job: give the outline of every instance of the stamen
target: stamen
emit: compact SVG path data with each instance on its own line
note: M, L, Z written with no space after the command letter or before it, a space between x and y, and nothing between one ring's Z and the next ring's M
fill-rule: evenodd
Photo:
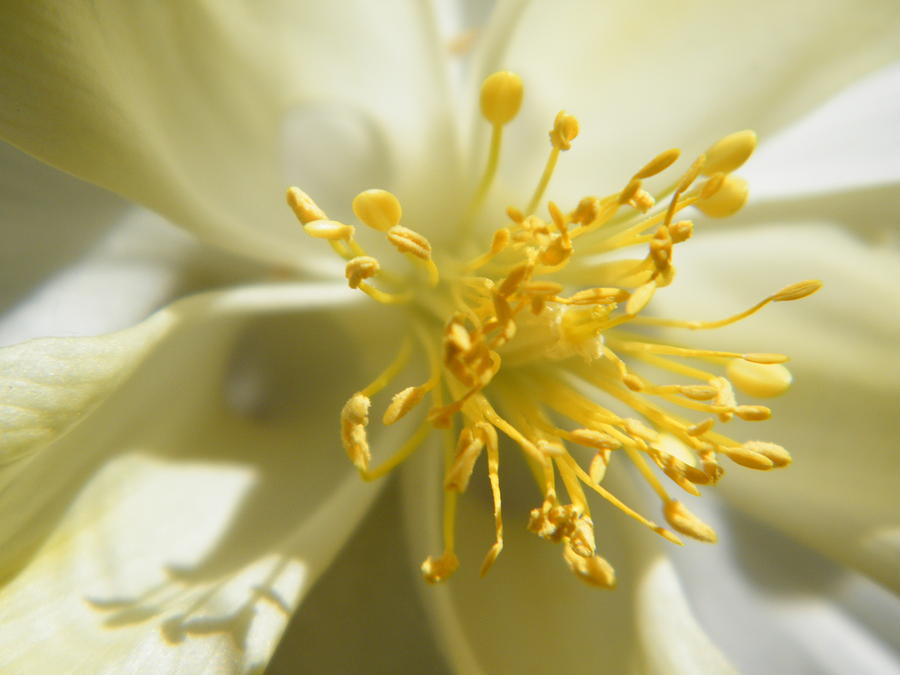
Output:
M773 413L767 406L738 402L735 392L765 399L785 392L792 382L784 354L701 349L664 342L655 337L626 332L625 324L707 329L729 325L753 314L769 303L798 300L818 291L822 284L813 280L788 285L745 311L718 321L688 321L644 316L646 307L675 280L676 247L691 238L695 223L675 216L690 205L715 218L733 214L747 201L747 184L732 174L751 156L757 141L752 131L737 132L721 139L666 188L657 191L648 181L673 165L681 153L675 148L657 154L611 195L583 197L574 207L547 200L547 215L538 215L561 151L568 150L579 131L578 119L560 111L550 132L551 153L526 209L511 206L498 215L490 246L478 253L469 235L498 170L503 127L518 115L523 93L521 78L501 71L483 81L480 107L493 132L485 170L460 225L459 250L467 259L435 254L427 237L404 224L400 199L384 189L365 190L353 198L353 212L362 224L382 234L416 269L406 275L392 274L356 240L356 228L330 219L301 189L289 188L286 200L309 236L325 240L346 262L347 283L408 317L429 366L429 380L395 392L380 421L389 426L406 417L417 418L416 430L374 470L368 435L370 402L396 378L412 354L412 341L405 340L393 362L367 386L350 397L340 414L342 445L365 481L387 475L420 448L433 429L443 429L443 552L424 561L420 571L428 582L446 581L460 565L454 547L458 499L465 497L480 455L485 454L493 507L494 539L481 565L482 576L492 567L503 547L498 431L506 435L519 447L535 480L540 506L530 511L529 530L560 546L565 563L577 577L594 586L609 588L616 582L612 566L597 554L593 519L585 487L673 544L683 544L677 535L630 508L601 484L612 461L627 461L660 499L665 519L675 531L707 543L717 540L714 530L669 495L668 480L693 497L722 478L721 456L750 469L767 470L788 466L792 457L781 445L759 440L741 442L719 432L720 424L766 421ZM652 373L632 372L637 360L686 381L654 382ZM632 416L615 412L583 393L590 389L633 411ZM597 258L606 252L617 252L614 260ZM700 367L678 362L697 358ZM625 247L639 247L639 253L621 252Z
M540 180L530 201L525 210L526 216L534 213L549 183L555 168L560 151L565 151L571 149L571 142L578 135L579 129L578 119L564 111L560 111L555 119L553 129L549 132L552 148Z

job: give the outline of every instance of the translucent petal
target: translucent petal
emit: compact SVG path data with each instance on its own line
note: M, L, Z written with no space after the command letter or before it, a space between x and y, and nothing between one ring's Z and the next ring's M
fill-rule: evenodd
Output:
M3 629L0 667L11 672L42 672L65 660L86 672L161 669L245 671L265 665L295 605L338 550L378 490L352 476L328 426L317 422L338 406L350 385L338 376L359 367L349 333L337 327L332 308L346 294L332 287L284 285L205 294L184 300L161 314L174 327L120 389L65 435L17 467L13 480L0 495L3 587L0 592ZM259 314L295 312L265 320ZM339 358L347 371L332 367Z

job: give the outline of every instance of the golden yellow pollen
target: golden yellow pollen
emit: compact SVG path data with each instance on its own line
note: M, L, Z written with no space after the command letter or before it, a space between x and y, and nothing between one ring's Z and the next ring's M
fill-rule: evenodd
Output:
M401 204L395 195L387 191L378 189L371 189L358 194L354 199L352 203L353 212L359 220L371 228L384 232L399 224L402 216Z
M297 218L304 225L312 221L328 219L326 215L305 192L295 187L289 187L286 194L287 202L294 212Z
M749 193L749 187L746 181L738 177L729 175L725 177L719 189L711 196L696 203L696 207L706 215L715 218L724 218L732 215L741 209L747 201Z
M352 203L362 238L380 232L405 258L406 273L391 268L391 251L381 261L367 254L353 227L328 218L306 193L292 187L287 200L309 236L325 240L346 263L347 283L395 311L391 320L407 321L412 329L391 364L349 399L339 415L343 447L365 481L382 478L419 450L443 453L443 550L420 565L424 579L432 583L447 580L460 565L455 544L458 499L468 498L470 483L486 478L491 494L494 535L480 566L482 575L492 568L503 548L499 434L508 437L503 452L520 451L533 475L536 491L528 517L527 530L561 547L561 559L576 577L595 587L612 588L616 572L596 551L606 528L595 534L590 494L600 498L657 535L683 546L674 531L705 542L715 542L716 532L668 493L674 487L699 498L701 486L715 485L725 475L724 458L750 469L765 470L789 466L791 455L775 442L734 440L724 429L769 420L771 408L740 400L740 396L771 397L782 393L792 384L785 354L692 348L653 332L654 326L691 331L728 327L773 303L802 299L822 288L820 281L808 280L786 286L737 314L717 319L667 319L644 310L675 281L680 245L691 238L697 225L680 214L692 206L712 218L730 215L745 205L748 185L732 174L755 150L756 135L746 130L721 139L660 188L655 177L676 164L678 149L663 150L606 195L564 204L545 197L561 152L571 150L580 128L577 118L562 110L552 123L549 156L529 201L489 215L481 212L498 170L504 125L515 119L522 102L523 82L514 73L498 72L483 81L480 107L493 132L483 175L459 215L450 250L434 250L425 233L400 224L404 213L399 197L381 188L358 193ZM669 530L625 504L606 486L611 462L627 464L657 497ZM386 426L412 417L414 431L373 467L367 432L373 399ZM384 404L377 397L399 376L415 353L429 373L425 382L400 389ZM443 448L422 449L425 440L437 429ZM426 211L416 215L421 223L447 225Z
M359 256L350 260L347 264L345 270L345 275L348 280L348 285L352 288L358 288L360 284L364 280L374 276L380 271L380 266L378 262L375 258L368 256Z
M739 390L748 395L763 398L778 396L786 391L792 382L792 376L789 370L780 364L761 364L739 359L729 360L726 370L728 378Z
M717 536L713 528L706 524L690 511L680 502L676 500L670 500L664 506L664 512L666 519L673 528L681 533L703 542L713 543L717 541Z
M514 73L507 71L500 71L488 76L482 85L480 103L483 116L494 125L505 125L514 119L518 113L522 102L524 91L524 86L520 77Z
M741 167L753 153L757 144L757 136L753 130L742 130L728 135L713 144L706 152L707 160L703 170L704 175L711 175L718 172L729 173Z
M310 236L317 238L331 240L335 241L351 239L355 231L353 227L337 221L331 220L315 220L307 223L303 226L306 233Z
M554 122L554 126L549 135L553 146L564 151L571 149L571 142L577 137L579 130L578 119L564 111L560 111L557 116Z

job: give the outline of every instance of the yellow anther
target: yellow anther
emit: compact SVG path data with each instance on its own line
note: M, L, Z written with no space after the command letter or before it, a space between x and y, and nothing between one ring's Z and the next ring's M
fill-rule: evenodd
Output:
M571 441L584 446L591 447L601 450L611 450L621 447L621 442L609 435L592 429L586 429L582 428L571 431L568 437Z
M428 391L428 387L422 386L414 387L410 386L394 395L391 402L383 416L383 424L389 425L394 423L403 417L419 403Z
M703 385L687 385L683 386L679 386L678 391L683 395L694 400L710 400L716 397L717 391L715 387Z
M727 175L721 172L712 175L704 184L700 196L701 199L707 199L711 197L721 189Z
M611 454L609 450L600 450L592 459L589 466L589 476L594 483L599 485L605 476L606 471L608 467Z
M764 456L772 462L775 468L780 468L789 465L792 461L790 453L781 446L773 443L761 441L749 441L742 444L745 449Z
M299 221L304 225L312 221L328 219L326 215L305 192L296 187L290 187L287 191L286 197L288 205L291 207Z
M655 204L655 199L650 193L643 189L639 189L626 203L644 213L650 210Z
M521 286L522 292L532 295L555 295L559 293L563 290L562 284L550 281L529 281Z
M539 255L538 259L541 264L549 266L555 266L560 264L569 258L573 251L571 240L567 237L562 235L554 238Z
M726 370L729 380L742 392L748 395L763 398L773 397L784 393L790 386L792 382L792 375L787 368L779 364L762 364L751 362L741 359L732 359L727 365Z
M361 471L367 471L371 459L371 456L367 440L366 427L368 423L368 412L371 402L369 398L358 392L348 400L341 412L341 436L343 445L352 463Z
M341 240L348 240L353 237L355 230L352 226L333 220L314 220L304 224L304 231L312 237L334 241Z
M740 355L740 358L746 361L759 364L778 364L786 362L789 360L787 356L782 354L768 353L748 353Z
M764 406L754 405L741 405L734 408L734 414L746 421L763 421L769 419L772 413L770 409Z
M485 444L482 435L467 427L460 433L455 457L451 466L446 475L444 483L445 489L463 493L467 488L475 463L480 455Z
M709 418L695 425L690 426L687 430L687 432L690 436L697 437L701 436L711 430L714 425L714 419Z
M360 193L353 199L352 206L353 212L359 220L371 228L384 232L399 224L402 216L402 207L396 196L387 191L379 189L371 189Z
M408 228L398 225L394 225L387 232L387 238L400 252L409 254L426 261L431 260L431 246L428 240L422 235Z
M703 542L713 543L717 541L717 536L713 528L705 523L692 513L680 502L676 500L670 500L664 504L664 514L667 521L675 530Z
M626 204L630 203L641 189L642 182L638 179L632 179L625 188L619 195L618 200L619 204Z
M350 260L347 264L345 270L345 275L348 280L350 288L358 288L360 283L366 279L375 276L380 270L380 266L378 262L375 258L368 256L359 256Z
M673 244L680 243L690 238L693 232L693 223L688 220L676 222L668 226L668 228Z
M459 561L457 557L454 553L446 553L436 558L429 556L422 564L420 569L424 579L430 583L438 583L446 580L459 568Z
M705 166L706 160L706 155L700 155L693 163L686 173L680 180L676 190L677 194L686 191L693 183L700 174Z
M521 225L525 219L525 214L519 209L513 206L509 206L506 210L507 216L515 223Z
M492 255L496 255L503 251L508 246L511 239L511 234L509 230L505 228L496 230L493 236L490 251Z
M538 451L545 455L552 456L561 457L566 454L565 446L558 442L540 439L536 444Z
M623 419L625 429L629 435L651 442L656 442L660 439L658 432L636 419L630 418Z
M633 316L638 314L645 308L652 298L656 290L657 286L656 281L650 281L637 288L631 295L626 304L625 311L627 315Z
M743 165L756 149L757 137L753 130L743 130L724 137L712 145L706 152L707 160L703 170L704 175L710 175L717 172L730 173Z
M569 547L565 547L564 552L564 558L571 570L579 579L592 586L607 589L615 588L615 572L613 568L605 559L598 555L587 558L580 556Z
M775 467L775 462L766 455L760 452L755 451L752 447L746 444L742 446L726 447L720 447L720 452L739 465L756 470L769 470Z
M644 167L634 174L633 179L643 179L651 177L660 173L673 164L680 157L680 150L673 148L662 152L645 165Z
M637 392L643 391L645 389L645 385L642 380L638 376L629 373L623 376L622 380L625 385L631 390Z
M818 280L807 280L792 284L781 289L769 298L774 302L780 302L798 300L809 296L821 289L824 284Z
M600 211L600 200L596 197L586 197L581 200L576 208L570 215L572 221L581 225L586 226L592 223L597 217Z
M698 209L709 217L720 218L731 216L742 208L746 202L749 194L749 187L746 181L741 178L729 175L724 179L720 188L710 197L698 200L695 205Z
M592 288L579 291L567 298L556 298L556 301L566 304L575 305L610 304L624 301L629 298L629 293L623 289L613 288Z
M560 150L565 151L571 148L571 141L575 139L579 132L579 124L577 118L569 114L564 111L560 111L557 115L554 122L554 127L549 133L550 138L552 145Z
M516 291L522 283L529 279L533 271L534 265L529 261L518 265L506 276L500 284L497 290L497 294L502 297L508 297Z
M517 74L507 71L498 71L487 77L482 84L480 103L483 116L494 125L504 125L511 121L518 113L522 102L524 90L523 82Z

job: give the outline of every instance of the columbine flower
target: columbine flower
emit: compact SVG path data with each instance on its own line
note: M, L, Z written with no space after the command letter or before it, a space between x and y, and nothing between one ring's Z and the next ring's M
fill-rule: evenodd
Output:
M249 670L266 664L290 613L332 559L377 492L343 469L339 438L364 477L376 478L407 458L404 516L427 579L449 581L424 593L455 669L718 672L729 666L700 624L741 664L756 663L744 637L782 646L798 607L771 607L740 584L718 547L680 554L633 519L664 535L712 539L714 530L671 493L714 483L731 460L762 470L786 464L789 455L769 440L735 441L725 429L770 415L755 398L780 393L790 383L775 344L794 354L799 384L763 435L791 446L798 462L779 476L729 470L721 484L735 504L821 553L890 585L896 581L891 458L872 442L896 400L888 290L877 275L896 261L838 230L806 224L852 201L821 171L816 200L781 200L790 226L761 203L733 217L747 196L736 171L756 144L746 125L770 134L852 77L894 55L893 5L829 9L775 6L780 33L753 11L716 4L674 26L681 10L658 6L651 22L616 7L501 4L483 34L473 73L516 67L529 93L519 113L519 79L504 72L487 80L482 109L489 124L472 125L472 144L457 144L442 40L424 6L261 7L212 13L182 2L169 9L27 3L4 13L2 132L35 156L143 203L213 242L265 265L207 256L145 225L124 227L145 237L136 251L118 233L96 246L92 257L124 256L129 265L114 294L135 296L137 312L175 293L253 276L268 282L191 295L127 329L104 336L33 340L1 351L5 428L1 444L0 665L11 672L186 671ZM287 148L303 158L288 200L308 233L333 245L350 284L298 281L301 274L330 273L323 256L279 210L282 178L272 160L285 111L293 110ZM765 288L761 305L807 297L822 276L836 301L820 314L791 303L776 325L761 315L715 338L733 349L701 343L721 307L740 312L744 293ZM827 146L841 112L814 116L756 163L765 189L782 188L811 141ZM109 291L104 268L88 256L84 274L66 270L10 315L6 334L29 338L31 316L68 309L56 287ZM877 669L885 657L863 632L819 622L849 649L848 663ZM773 227L692 237L691 206L733 222L769 221ZM374 433L368 402L390 384L398 394L379 416L411 441ZM767 655L767 669L809 664L802 648ZM897 178L894 164L865 161L866 185ZM89 329L93 300L75 292L76 331ZM694 159L666 186L662 173L676 160L675 141ZM401 368L412 352L426 365L408 384ZM543 176L537 153L549 123L551 156ZM390 306L372 315L355 301L365 293ZM35 204L59 199L50 182L36 184ZM352 567L377 585L369 551ZM865 193L848 218L893 192ZM614 567L618 588L599 595L575 579L612 587ZM657 504L621 468L631 462ZM440 432L453 441L444 448L421 443ZM738 544L727 525L717 529L726 547ZM478 139L484 126L494 129L486 152ZM393 554L391 570L414 564ZM587 499L593 490L619 509ZM684 584L703 621L693 618ZM537 479L515 475L527 463Z

